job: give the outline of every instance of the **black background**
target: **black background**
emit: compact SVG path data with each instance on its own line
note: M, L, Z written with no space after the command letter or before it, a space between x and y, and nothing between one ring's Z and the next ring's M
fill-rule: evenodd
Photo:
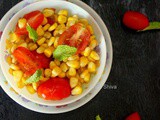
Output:
M99 113L103 120L123 120L129 114L135 111L138 111L142 118L142 120L160 120L160 31L151 31L140 33L135 32L128 29L123 26L121 22L121 18L125 11L130 10L134 10L139 11L145 14L149 17L150 21L156 21L160 20L160 0L84 0L84 2L91 6L97 13L101 16L109 30L111 37L113 45L114 55L113 64L110 76L106 84L112 86L116 85L118 89L102 89L97 96L88 103L82 107L78 109L71 112L66 113L57 115L50 115L37 113L24 108L16 103L0 88L0 120L94 120L96 115ZM0 0L0 18L13 6L22 0Z

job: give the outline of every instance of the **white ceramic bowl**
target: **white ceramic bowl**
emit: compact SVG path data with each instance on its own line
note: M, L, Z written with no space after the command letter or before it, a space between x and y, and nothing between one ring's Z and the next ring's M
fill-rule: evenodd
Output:
M0 56L1 60L0 62L2 71L5 77L14 90L27 99L31 101L42 105L55 106L63 105L72 103L82 98L83 97L93 89L99 80L101 76L105 66L106 60L106 45L104 37L101 30L96 22L89 13L88 14L85 10L78 6L69 2L64 1L48 0L46 1L42 1L34 3L28 6L21 10L16 14L14 16L9 22L5 28L2 35L0 46ZM35 10L41 10L45 8L56 8L57 11L61 9L65 9L69 10L69 15L75 15L75 14L82 18L86 18L90 23L92 25L95 32L96 37L99 42L100 64L100 66L97 71L97 74L93 76L89 84L87 84L83 86L84 90L82 94L77 96L71 96L65 99L57 101L50 101L44 100L41 98L39 98L37 94L32 95L25 89L27 88L19 89L16 84L17 83L13 80L13 76L9 74L8 69L9 71L9 66L7 62L6 61L6 56L7 54L5 48L6 44L6 40L9 36L9 32L13 30L15 30L14 29L19 18L23 17L24 15L25 14Z

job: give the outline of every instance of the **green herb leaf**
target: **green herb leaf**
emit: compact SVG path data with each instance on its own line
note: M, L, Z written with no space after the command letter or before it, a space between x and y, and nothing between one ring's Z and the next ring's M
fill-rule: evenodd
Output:
M151 22L150 21L149 26L142 30L139 30L139 32L142 31L152 30L156 29L160 29L160 22Z
M29 34L29 38L33 40L35 43L37 41L38 37L38 35L36 31L35 31L28 23L26 28Z
M60 61L64 60L76 53L77 49L77 48L66 45L59 45L53 53L54 58L59 60Z
M96 117L96 120L101 120L100 116L98 114Z
M34 83L39 81L42 74L42 70L37 70L32 76L25 81L25 85L26 84Z

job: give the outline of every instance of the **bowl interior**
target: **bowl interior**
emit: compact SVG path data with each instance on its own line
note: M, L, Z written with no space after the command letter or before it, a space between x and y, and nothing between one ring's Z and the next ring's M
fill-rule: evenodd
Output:
M1 65L2 71L5 77L11 86L21 95L27 99L31 101L39 104L52 106L63 105L71 103L76 101L84 96L91 91L99 80L101 76L104 69L105 64L106 60L106 46L104 37L97 23L96 22L89 13L85 11L85 10L78 6L69 2L64 1L48 0L46 1L42 1L34 3L24 8L16 14L14 15L5 28L2 35L0 46L1 51L0 54L1 59L0 63ZM62 9L67 9L69 12L69 16L72 15L78 15L78 17L82 18L86 18L92 26L95 32L96 37L99 42L99 43L98 49L101 60L100 58L100 65L98 69L97 70L97 74L93 76L92 77L91 81L87 84L83 85L83 87L84 89L82 94L77 96L71 96L65 99L58 101L50 101L44 100L38 97L37 94L32 95L29 93L28 92L25 87L23 89L19 89L16 84L17 83L13 80L13 76L9 74L8 69L9 71L9 66L7 62L6 61L6 57L8 54L6 51L5 47L6 45L6 39L9 38L9 32L14 30L14 29L19 18L23 17L24 15L25 14L35 10L41 10L45 8L56 8L57 12L58 11Z

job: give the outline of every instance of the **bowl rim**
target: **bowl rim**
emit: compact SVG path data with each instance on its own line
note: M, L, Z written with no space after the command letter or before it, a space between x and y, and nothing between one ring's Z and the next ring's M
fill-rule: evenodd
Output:
M72 99L74 100L69 100L69 101L62 104L63 103L57 103L59 101L54 101L55 103L44 103L34 100L33 98L31 99L25 96L25 94L22 94L24 93L18 91L17 89L17 85L15 88L15 86L11 84L10 80L8 80L8 77L5 73L3 68L2 61L0 62L2 70L2 71L5 77L10 84L15 90L17 92L25 98L35 103L39 103L37 104L52 106L63 105L72 103L82 98L90 92L96 85L98 81L98 80L90 87L88 87L90 88L86 90L88 91L84 93L86 94L82 94L81 96L77 96L79 97ZM26 9L38 4L40 2L45 3L49 1L53 1L53 0L49 0L47 1L41 1L33 3L22 9L16 13L8 23L5 28L1 38L2 39L0 43L0 46L2 46L2 41L4 41L3 38L4 38L4 34L9 25L9 24L12 20L13 19L18 15L22 12L21 11L27 10ZM54 0L54 3L55 2L64 3L71 4L80 8L85 11L85 12L89 14L89 15L94 21L94 22L98 28L100 28L96 21L94 19L88 12L81 7L75 4L65 1ZM105 44L106 42L104 38L104 36L101 29L100 29L100 33L101 31ZM102 71L104 70L105 65L104 63ZM102 74L102 72L99 78L100 80L100 78ZM106 44L104 46L106 49ZM104 52L107 53L107 51ZM106 54L105 55L106 57Z

